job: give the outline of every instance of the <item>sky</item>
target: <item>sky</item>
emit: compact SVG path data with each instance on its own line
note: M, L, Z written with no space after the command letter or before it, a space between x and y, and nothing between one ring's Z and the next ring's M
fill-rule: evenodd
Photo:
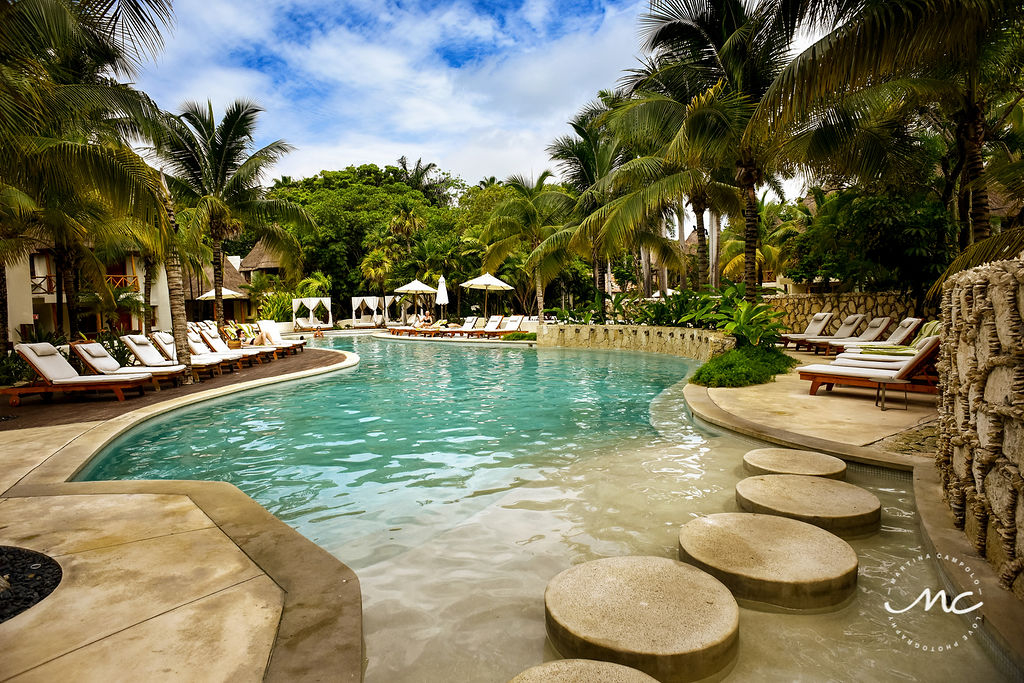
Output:
M248 97L264 107L257 133L258 146L280 138L297 147L271 174L299 178L363 163L394 164L400 156L434 162L471 184L491 175L501 179L515 172L531 176L553 167L544 149L555 137L571 132L566 122L601 89L614 87L625 69L635 67L640 50L637 17L648 4L631 0L471 0L448 2L398 2L387 0L175 0L176 25L161 55L141 72L135 83L165 109L176 112L184 100L212 101L218 118L229 101Z

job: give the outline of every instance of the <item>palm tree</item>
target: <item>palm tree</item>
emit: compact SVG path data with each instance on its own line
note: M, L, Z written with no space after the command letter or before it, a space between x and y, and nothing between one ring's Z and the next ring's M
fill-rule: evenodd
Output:
M403 156L398 159L399 168L398 179L409 187L422 193L426 199L436 206L448 206L451 202L451 198L448 192L452 185L452 180L445 175L439 175L437 165L432 162L424 164L421 158L417 159L415 165L410 168L407 157Z
M496 206L483 236L488 245L483 262L485 271L494 271L519 248L525 247L531 252L560 229L574 207L574 200L561 189L545 184L552 174L545 170L536 180L529 180L523 176L513 174L504 183L515 195ZM538 315L543 321L544 303L544 288L557 268L551 268L551 262L559 257L552 252L544 259L525 266L530 273L536 293Z
M494 176L490 176L484 178L476 184L478 188L485 189L496 186L503 184Z
M236 235L245 227L252 229L270 250L279 254L287 270L297 270L300 257L297 239L279 223L287 223L303 229L314 227L313 219L302 207L287 200L267 198L261 183L264 175L280 158L291 150L291 146L280 140L252 152L256 120L262 108L248 100L240 99L229 105L222 120L217 123L211 102L203 106L194 102L185 102L179 115L167 118L154 135L154 151L172 174L168 179L174 201L186 209L179 212L182 220L197 221L212 244L216 320L219 326L224 324L223 286L223 241Z

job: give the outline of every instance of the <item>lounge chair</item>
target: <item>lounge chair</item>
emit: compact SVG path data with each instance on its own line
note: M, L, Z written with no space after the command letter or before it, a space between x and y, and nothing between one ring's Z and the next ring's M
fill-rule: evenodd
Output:
M821 364L805 366L797 368L800 378L811 382L810 394L814 396L823 384L829 391L835 386L848 386L878 388L882 385L900 390L922 393L937 393L938 378L933 366L938 356L940 337L936 335L925 339L916 355L899 368L894 367L880 368L847 366L834 364ZM885 383L886 379L908 381L891 384Z
M888 344L887 341L855 346L851 345L844 349L843 355L851 354L914 355L923 340L929 337L942 334L941 321L936 320L923 324L914 340L909 344L904 345Z
M883 335L890 325L891 317L885 316L871 319L864 331L858 335L845 338L829 338L824 341L819 341L815 338L808 338L802 342L811 345L816 355L820 349L825 351L825 355L829 355L832 348L841 347L846 343L865 343L877 341Z
M795 341L806 338L820 336L828 326L833 316L833 312L820 312L813 315L803 333L792 333L782 334L781 337L784 349L790 341Z
M211 354L203 354L193 355L190 348L190 361L194 378L198 380L201 373L207 374L211 377L222 373L227 362L224 358ZM177 363L177 353L173 337L169 332L152 332L150 338L156 349L172 362Z
M521 315L515 315L505 319L504 324L497 329L493 330L484 329L473 333L475 337L485 337L489 338L500 337L519 331L521 325L525 317Z
M256 323L260 331L271 345L297 355L298 351L303 351L306 344L306 340L284 340L281 335L277 327L277 323L269 320L261 320Z
M150 339L143 335L124 335L119 338L142 365L149 368L158 367L172 367L177 365L177 361L166 358ZM198 381L200 372L205 372L212 375L220 370L220 361L214 358L206 359L193 357L191 361L193 378Z
M228 364L223 367L236 367L241 370L243 361L250 367L256 362L258 362L257 353L246 353L239 350L230 350L223 352L215 351L207 345L200 333L195 331L188 331L186 337L191 355L198 356L211 355L219 358L224 362Z
M72 342L69 346L90 372L97 375L120 376L137 374L141 372L149 372L153 377L153 385L156 390L160 389L159 380L169 381L176 387L186 372L186 367L180 364L168 365L163 364L151 367L143 366L128 367L122 366L107 350L103 345L97 342L84 341Z
M43 343L15 344L15 350L33 369L39 377L38 381L30 385L1 389L0 393L10 395L9 402L11 406L19 405L21 396L29 394L48 394L57 392L68 393L72 392L106 390L112 391L119 401L125 401L124 389L137 389L142 396L145 386L153 383L153 375L149 372L115 375L96 375L80 376L52 344Z
M803 346L808 350L812 350L812 344L834 340L845 339L851 337L856 331L865 318L864 314L857 313L846 317L842 322L838 330L832 335L824 335L809 337L798 339L793 339L795 350L799 350Z
M472 331L475 327L478 320L478 316L470 316L465 318L463 324L458 327L448 327L441 331L442 336L452 336L452 337Z
M853 341L842 343L832 343L831 346L836 347L837 352L843 352L860 348L864 346L889 346L902 345L907 342L922 323L922 318L908 317L899 323L887 339L867 342Z
M226 353L239 352L249 358L253 358L259 363L271 361L277 359L277 348L272 346L247 346L243 345L236 349L230 348L217 331L215 324L212 329L208 326L203 326L199 333L207 345L216 353Z
M503 319L504 319L502 315L494 315L489 317L484 327L480 329L468 330L463 333L468 337L477 337L491 334L499 330Z

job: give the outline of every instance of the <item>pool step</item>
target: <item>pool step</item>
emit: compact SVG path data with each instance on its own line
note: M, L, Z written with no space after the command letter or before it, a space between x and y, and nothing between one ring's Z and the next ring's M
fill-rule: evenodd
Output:
M832 607L845 601L856 591L858 558L852 547L834 534L807 523L779 516L747 513L720 513L692 520L682 527L679 534L679 555L681 560L703 569L724 583L737 598L767 603L793 609L806 609Z
M750 451L743 456L744 471L752 475L775 474L786 474L825 477L840 480L845 479L847 467L843 460L820 452L781 448L763 448Z
M545 594L546 627L550 641L562 656L570 658L598 659L636 668L663 682L690 681L701 679L721 670L734 659L738 646L739 609L735 598L722 582L696 567L663 557L634 556L608 558L582 563L560 573L549 582Z
M752 476L738 482L735 488L737 504L745 511L777 515L807 522L843 537L853 537L877 532L880 527L881 517L880 501L875 495L857 486L845 482L814 476L773 474Z
M656 679L636 669L608 662L579 659L553 661L528 669L509 681L509 683L657 683Z

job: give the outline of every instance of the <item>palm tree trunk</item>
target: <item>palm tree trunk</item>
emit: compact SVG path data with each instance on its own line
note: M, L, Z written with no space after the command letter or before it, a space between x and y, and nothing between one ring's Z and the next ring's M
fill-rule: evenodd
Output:
M757 282L756 252L759 233L759 217L756 193L754 184L745 184L742 188L745 201L744 215L745 219L744 242L744 267L745 299L753 302L756 292Z
M152 308L151 304L152 298L152 288L154 280L153 276L156 264L148 259L143 259L143 264L145 271L143 286L143 305L142 328L143 334L148 336L151 331Z
M536 292L536 300L538 312L538 325L544 325L544 287L539 270L536 270L534 276Z
M984 163L981 151L984 138L984 121L969 124L965 148L966 158L964 171L967 180L971 185L971 208L970 213L974 242L987 238L991 235L989 198L984 180Z
M225 324L223 292L223 241L219 238L212 239L214 286L215 299L214 300L214 317L218 326L222 328Z
M187 343L187 325L181 260L172 236L172 242L168 248L165 263L165 269L167 277L172 329L178 362L186 366L184 384L193 384L193 379L190 350ZM179 231L174 210L169 198L165 196L163 202L172 234L175 237Z
M78 305L79 295L79 284L77 278L77 273L69 259L66 271L64 275L67 302L68 324L68 341L74 341L78 339L80 330L79 323L79 309Z
M8 298L6 266L0 262L0 355L0 359L5 358L10 339L8 326L9 326Z
M697 249L697 288L701 289L706 283L710 282L709 265L709 258L707 236L704 223L704 215L705 207L698 203L696 204L691 203L696 218L695 225Z
M59 336L64 334L64 309L63 305L64 293L64 273L63 258L59 251L54 253L55 285L55 333Z

